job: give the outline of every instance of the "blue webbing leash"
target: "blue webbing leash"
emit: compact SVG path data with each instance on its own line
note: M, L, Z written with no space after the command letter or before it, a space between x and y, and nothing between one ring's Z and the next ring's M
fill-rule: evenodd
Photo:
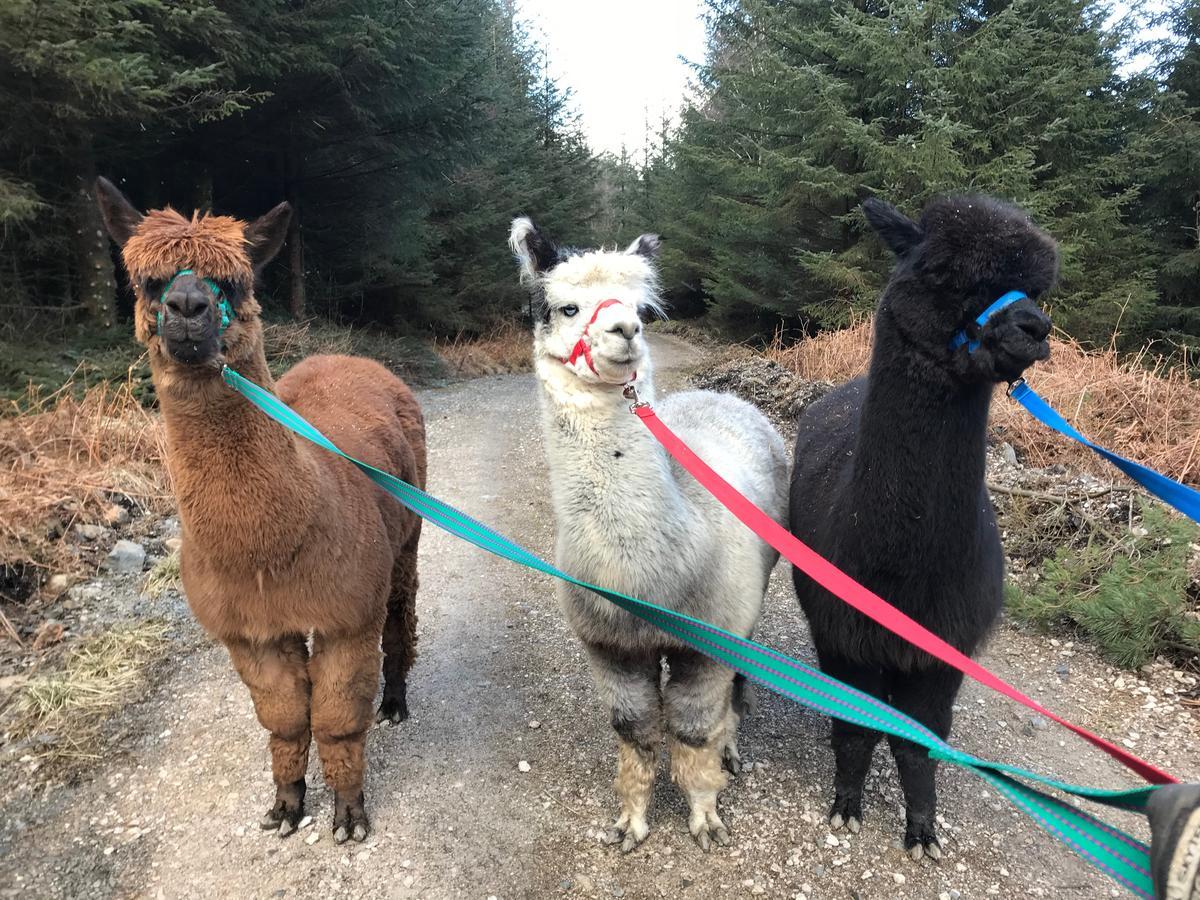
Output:
M1200 492L1151 469L1121 456L1091 441L1072 426L1043 398L1021 378L1009 388L1009 395L1020 404L1036 419L1048 427L1083 445L1111 463L1153 495L1200 524ZM974 322L981 327L994 315L1003 309L1027 297L1023 292L1010 291L989 306ZM966 344L969 354L980 346L980 340L970 340L965 331L959 331L950 342L950 350L956 350Z

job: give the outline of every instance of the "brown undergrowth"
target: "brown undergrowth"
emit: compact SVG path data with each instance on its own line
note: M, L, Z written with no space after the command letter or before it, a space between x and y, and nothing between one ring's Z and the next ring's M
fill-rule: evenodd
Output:
M39 397L35 391L11 405L0 418L0 561L7 580L18 579L21 566L54 567L64 571L78 570L81 562L68 539L73 525L101 523L104 511L117 503L144 513L166 513L173 505L165 465L165 440L157 416L143 407L135 394L132 380L122 384L101 383L79 396L68 385L53 394Z
M492 331L482 335L472 336L458 335L454 338L436 342L435 348L453 376L465 378L530 371L532 367L531 339L528 330L513 323L500 325Z
M1029 383L1084 434L1100 444L1184 482L1200 486L1200 380L1191 375L1185 362L1151 355L1148 351L1131 355L1118 353L1114 348L1091 352L1069 337L1059 335L1051 339L1051 358L1028 372ZM849 328L823 334L786 347L778 339L767 351L768 357L806 380L841 382L865 374L869 360L872 322L865 318ZM1017 447L1027 464L1039 467L1062 463L1093 474L1110 475L1111 467L1092 452L1058 435L1032 418L1016 403L1002 400L993 405L992 426L996 437Z

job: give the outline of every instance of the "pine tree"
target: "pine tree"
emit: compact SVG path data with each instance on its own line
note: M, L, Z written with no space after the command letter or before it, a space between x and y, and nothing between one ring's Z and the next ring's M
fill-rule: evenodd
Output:
M4 224L0 285L9 301L83 306L97 326L113 325L115 288L108 244L89 191L102 161L121 153L131 134L152 134L169 121L180 126L215 119L240 109L252 100L227 88L217 47L228 22L208 0L105 0L93 3L45 0L37 3L0 4L0 102L7 124L0 132L0 219Z
M814 328L842 324L853 310L870 305L888 263L863 230L857 204L876 193L914 212L933 194L971 189L1006 196L1026 206L1062 242L1063 284L1055 303L1059 323L1083 338L1102 339L1121 312L1135 325L1143 325L1155 299L1145 234L1128 221L1128 208L1138 193L1126 128L1136 115L1125 85L1116 75L1121 31L1103 28L1104 6L1087 0L1022 0L982 3L923 0L830 4L814 0L727 0L710 4L710 48L699 76L704 100L686 112L673 152L681 241L690 268L698 271L715 315L762 329L780 315Z
M1200 0L1183 0L1164 17L1172 36L1159 48L1158 57L1163 89L1155 99L1145 134L1150 167L1142 210L1147 224L1163 256L1159 269L1160 300L1149 327L1170 342L1194 344L1200 333Z

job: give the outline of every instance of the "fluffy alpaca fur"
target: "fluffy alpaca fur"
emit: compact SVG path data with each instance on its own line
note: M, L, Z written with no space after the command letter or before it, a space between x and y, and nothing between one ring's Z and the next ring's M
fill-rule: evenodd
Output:
M898 263L876 312L873 356L868 376L843 387L807 409L799 421L790 503L792 531L826 558L965 653L977 651L1002 606L1003 550L984 480L986 422L995 384L1017 378L1026 367L1048 355L1049 320L1030 299L1006 308L981 329L973 321L991 302L1009 290L1021 290L1035 299L1052 286L1057 270L1056 245L1019 210L985 197L957 197L932 202L917 225L884 203L867 201L866 217L896 254ZM946 738L962 676L892 635L794 571L795 591L807 616L823 670L887 701ZM890 739L906 800L906 845L914 857L941 855L935 831L935 762L912 742ZM837 768L831 825L859 830L863 784L880 733L834 721L832 735ZM963 327L982 344L975 352L948 349L953 335Z
M170 466L182 522L182 578L190 606L201 624L224 643L269 735L276 799L262 824L288 836L302 817L310 740L316 739L326 780L335 794L334 834L337 841L364 840L370 830L363 799L364 746L380 675L382 637L385 688L378 718L398 723L407 716L405 678L415 656L418 518L385 495L352 465L289 434L224 385L219 372L224 362L276 394L350 454L418 485L425 484L425 435L420 409L408 388L375 361L345 357L313 357L297 365L274 386L263 352L262 328L253 294L254 273L277 252L287 229L288 209L284 204L250 225L218 215L185 218L168 209L141 216L114 186L101 178L96 191L108 231L120 245L136 295L136 334L146 345L167 434ZM223 335L204 278L215 279L236 313ZM196 274L177 278L161 299L170 278L185 267Z
M511 245L540 305L534 344L535 366L542 388L544 430L557 520L557 563L575 575L669 607L745 636L754 630L776 553L741 525L693 479L676 466L629 409L621 387L635 378L642 399L653 400L651 369L637 309L658 309L652 258L659 244L654 236L639 237L626 251L570 252L555 246L526 218L513 223ZM689 829L702 848L728 841L728 833L717 812L717 797L727 780L721 762L738 769L736 735L744 686L730 672L593 594L561 584L558 592L571 625L587 649L599 691L610 708L619 743L617 789L621 810L608 838L629 852L648 835L647 812L665 723L673 777L689 799ZM761 507L782 522L786 503L787 460L783 441L761 413L735 397L707 392L678 393L658 405L658 414L713 467ZM591 354L567 363L582 338ZM669 665L669 680L662 681L662 659Z

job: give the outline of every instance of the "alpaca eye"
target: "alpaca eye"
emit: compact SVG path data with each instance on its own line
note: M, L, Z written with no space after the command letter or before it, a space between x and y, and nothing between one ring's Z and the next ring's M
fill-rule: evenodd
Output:
M574 305L568 305L561 308L561 311L564 316L569 318L575 316L578 312L578 307Z
M162 292L166 285L166 281L159 279L147 279L143 284L143 292L150 300L159 300Z

